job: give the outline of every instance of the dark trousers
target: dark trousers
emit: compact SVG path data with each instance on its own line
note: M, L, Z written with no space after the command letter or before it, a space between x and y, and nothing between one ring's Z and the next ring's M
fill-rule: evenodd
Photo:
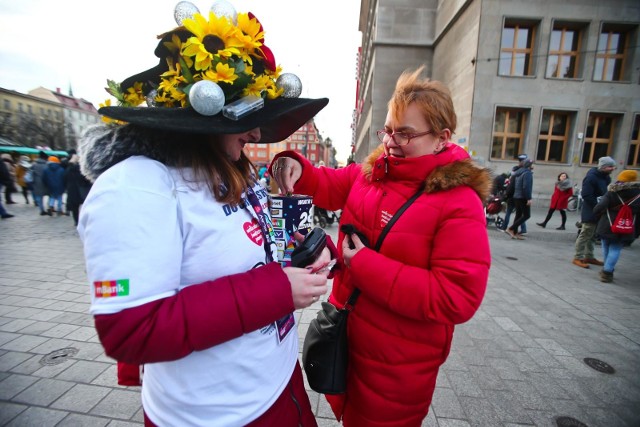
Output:
M543 223L546 227L546 225L551 218L556 209L552 208L549 208L547 215ZM565 226L567 217L564 209L557 209L560 213L562 220L562 227L564 227Z
M525 222L530 218L530 207L527 203L527 199L515 199L516 216L513 224L510 228L514 233L518 234L518 228Z
M5 202L8 203L13 203L12 197L12 193L16 190L15 189L12 184L11 186L6 186L5 189Z

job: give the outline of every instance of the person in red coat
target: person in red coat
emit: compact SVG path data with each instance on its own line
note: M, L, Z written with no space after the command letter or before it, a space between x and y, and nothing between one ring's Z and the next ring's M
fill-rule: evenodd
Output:
M555 230L565 230L567 216L565 211L568 206L568 200L573 194L572 184L567 173L563 172L558 175L557 181L554 188L554 192L552 196L549 209L546 217L544 221L536 224L544 229L556 210L559 210L562 220L562 224Z
M349 356L346 393L326 396L336 417L346 427L418 427L426 417L435 387L438 370L448 357L455 326L470 320L483 301L491 260L483 203L490 194L492 183L490 171L476 166L463 148L450 141L457 119L448 89L441 83L420 77L423 67L401 74L390 102L384 128L377 132L381 145L361 164L352 164L340 169L314 167L307 159L292 151L279 152L272 163L271 172L281 191L312 195L314 204L328 210L342 209L340 224L352 224L370 242L376 242L386 224L406 201L420 190L420 195L391 228L378 252L365 246L356 234L345 235L341 230L338 237L339 264L329 301L339 307L343 306L354 289L359 288L361 293L349 317L348 330Z

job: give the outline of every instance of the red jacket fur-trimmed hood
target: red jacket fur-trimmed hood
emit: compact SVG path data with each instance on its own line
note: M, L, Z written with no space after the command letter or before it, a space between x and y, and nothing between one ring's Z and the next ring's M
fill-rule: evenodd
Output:
M347 394L327 397L336 415L350 425L397 427L420 424L427 414L439 368L449 354L455 325L468 321L479 308L485 293L491 260L483 203L490 194L492 179L489 170L476 166L463 149L450 142L442 153L414 158L386 157L380 147L361 165L355 164L340 169L314 168L307 160L290 151L279 154L295 158L303 164L303 172L295 187L297 193L313 195L315 205L331 210L342 209L341 224L352 224L374 245L386 224L408 198L418 191L424 192L402 215L390 230L378 252L367 248L360 250L351 260L349 269L342 265L335 275L330 301L341 307L356 286L361 293L349 318L348 328L350 352ZM338 248L341 254L343 234L339 233Z
M472 188L483 201L488 199L491 193L492 184L491 177L491 172L487 169L478 167L470 158L466 158L462 153L464 150L452 144L448 144L448 149L458 151L455 155L461 159L452 163L446 163L435 168L427 177L425 181L425 193L431 193L449 190L462 185L466 185ZM380 146L370 154L362 166L362 171L364 176L371 180L376 162L383 158L384 150L384 146ZM387 158L387 161L393 161L393 159Z

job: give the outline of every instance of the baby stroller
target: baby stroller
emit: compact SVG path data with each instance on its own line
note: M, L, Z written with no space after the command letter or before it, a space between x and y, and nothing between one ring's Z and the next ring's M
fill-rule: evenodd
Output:
M504 209L504 205L505 205L503 197L499 195L491 195L485 205L485 215L488 226L492 221L497 229L501 229L504 224L504 218L501 217L500 214Z
M339 222L339 215L332 211L328 211L324 209L314 205L314 224L318 225L324 229L327 225L331 225L335 222Z

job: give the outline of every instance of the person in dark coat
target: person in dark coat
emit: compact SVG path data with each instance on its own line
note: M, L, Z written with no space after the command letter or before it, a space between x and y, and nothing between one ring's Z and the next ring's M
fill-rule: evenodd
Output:
M515 173L523 166L525 161L528 159L528 155L523 153L523 154L518 155L518 164L514 166L505 181L506 185L504 195L504 200L506 203L505 219L502 228L499 229L505 233L508 227L511 215L515 210L515 201L514 197L515 183ZM521 234L527 234L526 222L525 222L520 225Z
M17 192L16 183L16 171L15 162L12 155L8 153L4 153L0 156L2 157L2 161L5 165L7 169L9 174L10 180L5 186L4 192L5 202L7 205L17 203L12 200L12 193Z
M514 173L511 179L515 179L514 201L516 210L516 217L512 226L506 229L506 233L510 235L512 239L524 240L525 238L522 234L523 230L518 234L518 230L531 216L532 191L533 187L533 161L527 158L521 168Z
M493 179L491 194L494 196L503 197L506 189L506 181L509 175L506 173L502 173L498 175Z
M50 156L48 159L47 167L44 171L43 176L43 181L47 189L50 196L49 199L49 214L52 215L55 210L54 208L57 203L57 211L58 215L63 215L64 213L62 206L62 198L65 190L64 171L60 163L60 159L55 156Z
M631 244L640 234L640 222L638 218L640 211L640 184L637 171L633 170L624 170L619 174L615 183L608 186L608 191L593 209L594 215L599 216L596 233L601 238L604 264L599 274L602 282L612 282L615 266L625 244ZM612 232L611 225L621 208L623 201L629 205L633 213L635 229L632 234L616 234Z
M605 264L601 261L594 258L594 240L598 218L594 215L593 210L597 203L598 198L604 195L607 191L607 187L611 181L610 175L616 167L616 163L614 159L610 157L601 157L598 161L598 166L589 170L583 180L581 194L584 201L581 212L581 230L575 244L575 254L572 263L583 268L589 268L589 264L601 266Z
M35 204L40 208L40 215L50 215L49 211L45 207L44 196L49 194L43 179L44 172L47 167L47 162L48 156L44 151L40 151L38 159L33 163L32 170L33 181L32 186L33 186L32 190Z
M80 206L84 201L91 187L91 183L82 175L78 161L80 161L76 153L70 153L71 157L68 162L65 172L65 181L67 194L66 205L67 209L71 212L74 222L74 226L78 225L79 212Z
M8 169L4 161L0 161L0 192L3 187L12 184L12 179ZM0 217L3 219L7 219L13 217L14 215L8 213L5 209L0 198Z

